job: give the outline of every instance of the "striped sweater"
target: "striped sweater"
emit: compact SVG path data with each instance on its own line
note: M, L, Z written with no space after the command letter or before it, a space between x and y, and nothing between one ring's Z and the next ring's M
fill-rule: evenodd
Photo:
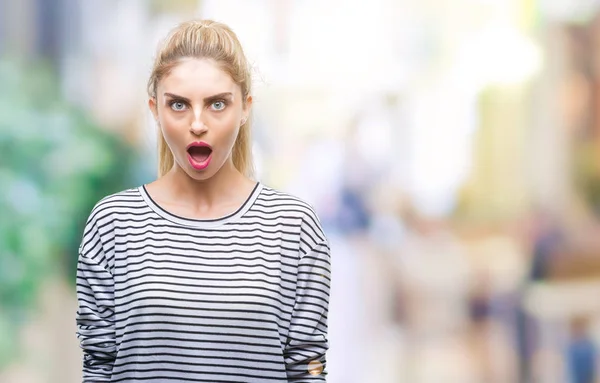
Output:
M208 220L189 219L171 214L154 202L143 185L108 196L97 203L88 217L79 250L77 274L77 333L83 353L83 382L322 382L326 380L325 357L327 349L327 319L330 283L330 253L327 239L312 207L300 199L257 182L250 196L237 211L223 218Z

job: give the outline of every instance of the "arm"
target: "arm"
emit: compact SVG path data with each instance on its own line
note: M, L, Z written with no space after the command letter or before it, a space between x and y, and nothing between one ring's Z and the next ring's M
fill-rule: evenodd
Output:
M102 264L101 260L105 260L103 250L97 230L88 224L79 253L77 272L77 287L78 309L76 318L78 339L83 350L83 382L107 382L111 380L112 370L116 353L114 313L114 289L113 276Z
M326 351L328 350L327 329L327 320L331 274L330 252L328 244L324 241L313 248L300 258L299 265L295 306L292 313L288 338L284 353L288 379L291 382L325 382Z

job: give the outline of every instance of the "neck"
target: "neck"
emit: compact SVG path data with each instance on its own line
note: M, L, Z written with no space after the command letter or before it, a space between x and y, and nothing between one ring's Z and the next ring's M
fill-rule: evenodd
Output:
M255 183L237 170L230 159L223 166L217 173L207 180L197 180L190 177L176 164L164 177L169 185L169 192L171 199L177 201L183 205L188 205L194 210L204 211L213 209L223 205L227 205L233 201L238 201L240 197L240 193L246 193L247 189Z

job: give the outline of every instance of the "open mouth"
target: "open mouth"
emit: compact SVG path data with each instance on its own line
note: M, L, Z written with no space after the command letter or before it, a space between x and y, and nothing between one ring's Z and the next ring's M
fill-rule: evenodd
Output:
M188 152L190 156L195 162L200 163L204 163L210 156L212 152L211 148L207 146L190 146L192 147L188 148Z

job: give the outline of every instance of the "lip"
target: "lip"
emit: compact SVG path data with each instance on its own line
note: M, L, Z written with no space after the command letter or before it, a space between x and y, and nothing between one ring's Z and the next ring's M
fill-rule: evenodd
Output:
M190 143L186 148L186 151L188 151L188 160L190 164L194 169L198 170L202 170L206 168L207 168L211 161L212 155L212 147L208 144L204 142L192 142L194 143ZM207 147L211 149L211 154L204 161L200 162L195 161L191 155L190 156L189 149L192 147Z

